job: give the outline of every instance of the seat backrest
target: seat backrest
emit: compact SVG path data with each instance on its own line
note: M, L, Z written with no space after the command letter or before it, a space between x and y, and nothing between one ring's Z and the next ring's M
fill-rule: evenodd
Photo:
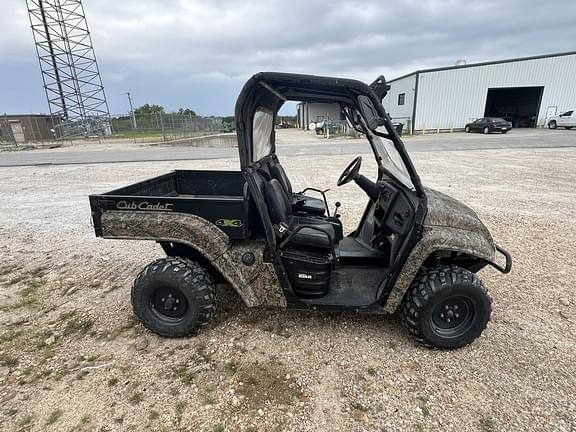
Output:
M272 224L279 224L282 222L289 225L292 214L292 210L285 192L279 181L276 179L271 179L266 185L266 199Z
M292 196L293 192L292 186L288 177L284 169L280 163L278 162L270 164L269 169L271 177L279 181L284 190L288 196Z
M266 199L266 188L267 180L259 171L255 171L253 175L254 180L263 198Z

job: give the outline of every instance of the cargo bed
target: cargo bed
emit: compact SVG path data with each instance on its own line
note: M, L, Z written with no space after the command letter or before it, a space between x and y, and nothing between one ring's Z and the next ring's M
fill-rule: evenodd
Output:
M105 193L90 196L90 204L95 231L97 236L102 236L101 216L105 211L160 212L175 212L193 214L209 221L220 227L231 239L249 239L248 213L250 208L249 195L241 172L226 171L178 170L163 175Z

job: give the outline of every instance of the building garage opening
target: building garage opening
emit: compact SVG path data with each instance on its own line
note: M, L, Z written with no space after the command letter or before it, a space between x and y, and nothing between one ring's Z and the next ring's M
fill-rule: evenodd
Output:
M544 87L513 87L511 88L494 88L488 89L485 111L484 117L501 117L508 121L512 122L514 128L523 127L536 127L541 100Z

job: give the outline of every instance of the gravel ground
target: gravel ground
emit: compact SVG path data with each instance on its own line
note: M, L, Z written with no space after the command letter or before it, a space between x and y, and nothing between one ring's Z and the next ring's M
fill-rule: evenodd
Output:
M466 202L478 212L497 240L511 251L516 262L512 274L504 276L489 268L480 272L495 301L492 322L481 338L466 348L450 352L430 350L416 345L400 325L398 317L247 309L225 286L218 289L218 311L213 323L196 337L176 340L158 338L133 320L129 299L130 283L140 268L163 253L154 243L100 240L93 237L86 194L107 190L177 168L236 169L237 160L14 168L0 171L0 430L13 431L181 431L399 431L576 431L576 337L574 288L576 224L576 149L416 153L414 160L425 183ZM332 187L328 198L341 201L344 225L350 232L358 222L367 198L353 183L338 189L333 184L351 156L332 156L315 165L301 157L283 157L283 163L297 186ZM376 172L367 155L363 173Z

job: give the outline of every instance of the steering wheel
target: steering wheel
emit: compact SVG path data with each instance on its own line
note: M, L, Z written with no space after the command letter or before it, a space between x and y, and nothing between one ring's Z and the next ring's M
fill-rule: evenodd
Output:
M362 156L357 156L345 169L339 178L337 182L337 186L341 186L348 183L356 178L360 170L362 162Z

